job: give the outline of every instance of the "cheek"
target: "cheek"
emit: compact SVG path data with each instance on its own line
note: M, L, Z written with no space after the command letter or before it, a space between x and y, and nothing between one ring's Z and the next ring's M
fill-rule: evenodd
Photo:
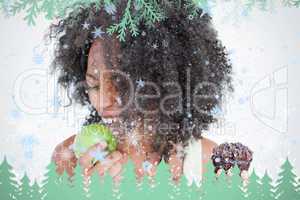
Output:
M93 106L94 107L95 107L98 112L99 109L99 105L100 107L99 102L99 94L96 92L90 92L88 93L89 99L90 101Z

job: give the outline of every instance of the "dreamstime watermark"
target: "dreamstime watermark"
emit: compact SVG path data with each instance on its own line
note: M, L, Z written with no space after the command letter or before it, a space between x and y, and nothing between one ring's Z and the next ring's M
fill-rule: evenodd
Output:
M118 70L109 70L103 71L98 75L99 88L92 91L86 90L92 104L100 114L106 111L107 112L110 107L112 112L117 108L117 112L129 112L132 107L147 116L156 114L170 116L175 114L179 114L183 116L186 121L182 124L160 124L160 130L167 128L166 132L179 128L189 131L199 129L199 132L209 124L203 124L203 121L193 116L195 112L202 117L214 115L211 112L212 108L208 109L203 102L211 103L218 101L219 96L218 91L218 87L214 82L205 81L197 83L191 87L191 71L187 67L186 74L186 81L183 89L181 84L177 82L166 82L158 84L157 83L144 80L140 80L142 82L133 81L128 74ZM84 120L87 114L82 112L77 107L71 104L72 100L68 92L73 92L79 87L89 87L87 80L81 81L69 88L70 91L59 90L57 79L59 73L50 74L47 69L32 68L19 74L14 84L14 100L19 110L27 114L34 115L42 115L46 114L55 115L62 115L69 125L79 126ZM106 86L111 81L107 81L107 77L113 77L119 80L123 80L122 84L127 84L126 102L122 101L117 107L110 106L109 97L114 94L110 94L113 90L110 91L111 86ZM24 93L29 93L43 87L45 92L40 94L35 97L31 97L32 101L26 101ZM39 85L26 88L27 83L32 81L39 82ZM158 104L151 110L151 102L155 102ZM97 99L95 102L90 99ZM167 95L165 91L170 91ZM38 106L37 102L42 102ZM38 101L39 97L43 100ZM119 98L119 95L113 98ZM64 106L69 104L73 106ZM170 106L170 101L173 104Z

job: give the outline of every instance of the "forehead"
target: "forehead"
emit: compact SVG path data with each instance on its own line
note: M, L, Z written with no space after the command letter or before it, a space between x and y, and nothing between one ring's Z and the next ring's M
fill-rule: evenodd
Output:
M90 49L88 57L88 63L87 70L88 72L92 72L98 70L105 70L106 68L104 57L104 53L105 54L103 42L99 40L95 40L97 41L94 41Z
M105 70L111 68L117 68L118 64L119 50L119 42L114 39L106 40L102 39L98 39L93 42L93 43L90 49L88 57L88 63L87 70L88 72L99 71Z

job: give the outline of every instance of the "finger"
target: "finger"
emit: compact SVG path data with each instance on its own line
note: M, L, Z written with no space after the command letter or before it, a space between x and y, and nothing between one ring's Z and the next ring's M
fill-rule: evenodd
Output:
M119 162L115 163L110 169L109 167L109 174L113 177L114 177L121 174L122 170L122 164Z
M121 174L119 174L113 177L113 182L117 185L119 185L121 183L122 179L123 178Z
M229 168L226 172L227 177L228 176L232 176L233 175L232 170L232 168Z
M179 180L182 174L183 168L183 163L182 159L178 159L176 156L176 154L174 154L170 156L169 161L170 169L172 177L172 178L175 182Z
M92 167L92 163L91 163L94 158L93 154L92 153L98 150L99 151L104 150L105 145L102 144L104 143L98 143L96 144L91 147L79 158L79 162L82 167L84 168L88 168Z
M123 152L122 157L120 161L123 166L126 162L127 164L128 158L128 156L125 152L124 154Z
M132 162L134 163L135 169L135 173L138 180L139 180L144 176L143 163L146 158L146 154L142 153L144 152L140 152L134 151L136 152L132 152L131 157Z
M98 172L99 176L104 176L105 172L109 170L111 167L115 165L115 163L120 162L122 158L122 154L119 152L117 151L107 156L105 160L101 162L100 161L96 163L97 164L90 169L88 174L92 174L95 170Z
M242 170L240 175L241 177L244 181L248 181L249 178L248 171L244 170Z
M216 173L216 176L219 177L222 173L222 169L220 168L219 168Z
M160 155L158 153L154 152L152 153L150 153L149 156L149 161L152 165L150 169L148 170L147 174L152 177L155 176L157 167L161 159Z
M118 151L116 151L108 155L104 161L99 163L101 164L99 165L101 165L105 168L105 172L106 171L113 166L116 162L121 161L122 157L123 157L121 153Z

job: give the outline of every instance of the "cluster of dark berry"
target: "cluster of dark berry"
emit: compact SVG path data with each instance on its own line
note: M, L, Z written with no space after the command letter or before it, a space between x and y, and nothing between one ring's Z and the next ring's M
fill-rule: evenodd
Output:
M246 170L247 171L249 169L252 159L253 152L246 146L240 143L224 143L220 145L219 145L213 149L212 157L211 157L213 164L215 167L215 172L216 174L219 169L223 169L227 172L228 170L236 165L239 167L240 171Z

